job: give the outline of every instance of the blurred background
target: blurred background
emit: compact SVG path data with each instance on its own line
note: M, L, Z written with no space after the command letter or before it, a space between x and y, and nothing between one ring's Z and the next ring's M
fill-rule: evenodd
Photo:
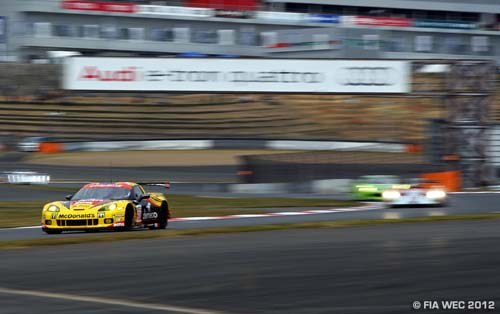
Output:
M0 132L2 147L6 152L40 153L49 154L85 151L198 149L180 159L193 159L185 166L208 163L197 150L238 149L232 156L236 161L223 162L214 157L212 164L233 166L237 181L244 183L299 182L330 179L352 179L365 174L416 176L426 173L458 173L462 176L448 186L455 189L496 184L500 159L497 94L496 81L500 47L498 34L500 6L493 1L440 1L416 0L398 1L280 0L90 1L58 0L24 1L4 0L0 5ZM239 89L221 91L213 89L176 90L172 88L128 91L126 85L117 87L110 71L121 71L134 63L129 60L120 67L109 70L102 68L101 87L95 89L68 85L68 60L91 56L97 62L121 62L127 58L161 58L161 67L170 63L164 60L190 58L212 64L216 60L236 61L277 59L276 65L285 67L287 60L387 61L403 61L409 68L404 91L370 90L384 74L369 70L342 75L358 88L348 92L257 90ZM85 75L96 78L96 69L87 65ZM175 165L174 161L165 159L161 166ZM7 160L15 155L8 153L2 156ZM260 151L245 154L251 148Z

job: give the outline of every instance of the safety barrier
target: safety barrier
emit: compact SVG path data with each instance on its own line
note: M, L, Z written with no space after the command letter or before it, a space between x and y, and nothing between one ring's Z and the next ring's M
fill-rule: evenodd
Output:
M338 141L313 141L299 140L301 141L246 139L219 139L215 140L205 139L197 139L193 140L160 140L138 141L103 141L81 142L53 143L48 142L39 144L39 152L48 153L79 151L112 151L135 150L178 150L201 149L226 149L230 148L247 149L293 150L316 151L355 151L378 152L404 152L406 149L406 145L401 143L379 142L360 142Z

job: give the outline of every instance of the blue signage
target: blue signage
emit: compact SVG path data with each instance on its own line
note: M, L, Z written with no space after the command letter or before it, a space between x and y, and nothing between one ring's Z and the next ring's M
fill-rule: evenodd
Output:
M5 43L6 39L6 18L1 16L0 17L0 43Z
M413 25L415 27L430 28L434 28L457 29L476 29L477 27L477 23L473 22L465 21L455 21L433 20L420 20L416 19L418 20L414 20Z
M340 21L340 16L335 14L308 14L307 17L307 21L310 23L319 23L338 24Z

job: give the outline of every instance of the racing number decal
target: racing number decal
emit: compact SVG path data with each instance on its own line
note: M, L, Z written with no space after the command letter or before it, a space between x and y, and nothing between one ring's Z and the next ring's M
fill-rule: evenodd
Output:
M158 213L153 209L152 208L152 204L148 202L145 207L144 211L143 212L143 217L142 215L143 220L157 219L158 217Z

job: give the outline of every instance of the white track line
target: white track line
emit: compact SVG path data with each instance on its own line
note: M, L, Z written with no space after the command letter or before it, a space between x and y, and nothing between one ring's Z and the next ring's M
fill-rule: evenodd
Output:
M277 212L258 214L252 214L232 215L222 216L200 217L195 217L173 218L168 221L182 222L183 221L198 221L209 220L230 219L253 218L261 218L283 216L298 216L303 215L322 214L326 214L347 212L362 211L380 209L384 207L379 204L370 203L364 206L353 207L343 208L337 208L316 210L296 211L281 212Z
M160 304L151 304L131 301L127 300L96 297L83 296L60 293L47 292L31 290L23 290L0 287L0 293L15 295L21 295L64 300L111 305L138 308L146 310L154 310L170 312L193 314L220 314L221 312L203 309L198 309L186 307L175 306Z

